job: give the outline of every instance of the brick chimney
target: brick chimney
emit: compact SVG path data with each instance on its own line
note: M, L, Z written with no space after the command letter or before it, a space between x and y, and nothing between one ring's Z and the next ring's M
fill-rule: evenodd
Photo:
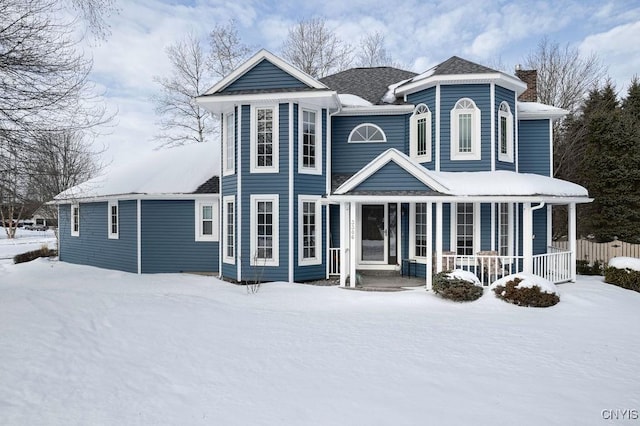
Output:
M522 81L527 84L527 88L518 98L519 101L528 102L538 102L537 93L537 70L522 70L519 65L516 66L515 75Z

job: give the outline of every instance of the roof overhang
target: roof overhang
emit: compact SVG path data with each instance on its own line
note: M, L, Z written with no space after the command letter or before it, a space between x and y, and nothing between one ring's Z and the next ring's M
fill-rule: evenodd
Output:
M564 109L536 102L519 102L517 107L518 115L518 119L523 120L548 119L554 120L559 119L569 114L569 111Z
M304 102L315 105L322 108L336 109L340 107L340 103L337 92L329 90L314 90L312 91L272 92L268 93L264 93L220 95L206 95L195 98L196 103L211 112L219 114L229 110L235 105L248 104L268 104L290 102Z
M411 104L405 104L403 105L383 105L365 106L349 107L343 106L340 112L335 115L344 116L376 115L402 115L414 112L415 106Z
M494 83L506 88L514 91L518 96L527 89L527 85L518 78L499 72L494 73L468 74L454 74L434 75L408 82L397 87L394 92L397 97L404 96L438 85L469 84L487 84Z
M437 195L375 195L375 201L383 203L411 203L415 202L420 203L438 202L451 203L470 203L474 202L483 203L543 203L557 205L564 205L572 203L590 203L594 199L586 197L565 197L538 195L530 196L522 196L512 195L508 196L502 195L464 196L446 195L441 194ZM331 203L350 202L372 203L372 195L331 194L325 197L325 202Z
M203 199L215 199L220 197L220 194L204 193L190 193L186 194L178 193L129 193L125 194L118 194L95 196L58 199L55 199L46 203L52 205L60 204L81 203L100 202L116 200L122 201L135 200L180 200Z

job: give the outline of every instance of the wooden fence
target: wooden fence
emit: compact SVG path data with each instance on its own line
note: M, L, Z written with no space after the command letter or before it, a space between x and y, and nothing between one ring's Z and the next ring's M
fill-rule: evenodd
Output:
M597 243L589 240L581 239L577 241L577 248L576 259L588 261L590 265L597 261L601 264L607 264L612 257L617 257L622 256L629 257L640 258L640 244L633 244L620 241L614 241L606 243ZM568 250L568 242L564 241L553 241L553 247L564 250Z

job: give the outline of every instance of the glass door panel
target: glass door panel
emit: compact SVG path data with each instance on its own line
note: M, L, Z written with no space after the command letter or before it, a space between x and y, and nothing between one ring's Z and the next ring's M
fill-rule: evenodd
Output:
M361 232L361 257L362 261L377 262L385 262L385 205L362 205Z

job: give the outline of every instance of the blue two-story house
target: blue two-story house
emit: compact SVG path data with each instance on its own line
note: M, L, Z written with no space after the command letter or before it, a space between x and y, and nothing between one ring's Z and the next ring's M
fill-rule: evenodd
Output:
M533 272L557 282L575 280L575 204L590 201L585 188L553 178L552 138L553 122L567 111L518 99L532 90L520 79L454 56L420 75L390 67L356 68L317 80L263 49L196 100L200 105L221 117L222 127L218 206L213 226L219 226L216 254L218 275L233 281L309 281L339 274L341 286L355 285L357 270L392 270L424 277L429 288L431 274L444 269L462 268L473 271L487 282L500 275L516 271ZM564 252L551 248L551 210L554 205L567 205L570 249ZM72 236L61 230L61 245ZM198 227L197 216L190 212L192 226ZM168 263L177 271L186 268ZM57 200L63 207L68 199Z

